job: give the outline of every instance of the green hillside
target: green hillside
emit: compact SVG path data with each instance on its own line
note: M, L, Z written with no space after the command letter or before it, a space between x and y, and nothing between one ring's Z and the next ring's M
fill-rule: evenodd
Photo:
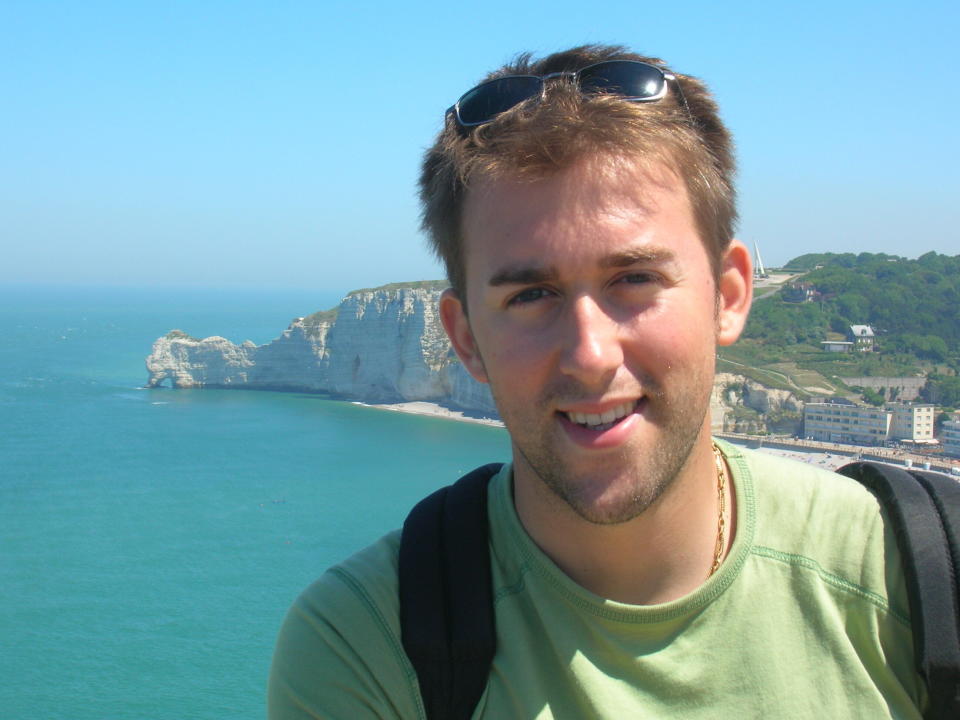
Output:
M960 256L948 256L930 252L914 260L882 254L814 254L797 257L785 266L805 273L798 280L811 284L819 294L813 302L785 303L783 289L755 303L742 340L734 347L721 349L721 360L761 369L779 365L778 373L790 377L801 370L820 375L825 382L817 382L814 375L807 376L808 387L836 388L836 392L844 392L842 377L922 374L931 377L931 393L954 398L953 406L960 402L960 308ZM877 353L827 353L820 348L822 340L842 339L850 325L870 325L877 336Z

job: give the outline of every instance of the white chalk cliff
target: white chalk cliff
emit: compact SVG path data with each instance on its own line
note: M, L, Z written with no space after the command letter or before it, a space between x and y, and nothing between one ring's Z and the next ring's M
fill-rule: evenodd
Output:
M438 316L438 299L446 284L441 282L394 284L350 293L335 309L296 319L273 342L258 346L248 340L238 345L220 336L196 339L177 329L156 340L146 364L149 375L147 387L159 387L168 381L173 388L241 388L323 393L342 398L366 402L433 402L491 417L498 417L488 386L478 383L468 374L452 350ZM710 404L713 430L762 431L769 425L790 433L799 422L800 402L787 392L765 388L741 376L718 374Z
M159 387L167 381L174 388L240 388L316 392L367 402L431 401L496 417L496 410L487 387L473 380L453 353L438 316L438 301L444 282L396 284L350 293L335 310L321 312L293 321L274 342L258 346L248 340L239 345L219 336L196 339L177 329L156 340L146 362L149 375L147 387Z

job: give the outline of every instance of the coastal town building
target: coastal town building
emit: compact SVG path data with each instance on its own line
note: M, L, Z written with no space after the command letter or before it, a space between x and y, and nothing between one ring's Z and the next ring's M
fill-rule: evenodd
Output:
M817 441L868 445L883 445L889 437L892 416L891 412L880 408L859 406L849 402L835 401L830 402L808 403L804 406L804 437Z
M875 350L875 334L871 326L865 325L853 325L848 328L847 340L853 343L854 349L861 352L867 352Z
M782 295L784 301L791 303L799 303L810 302L818 298L820 294L812 283L806 282L796 282L788 284L783 288Z
M821 341L821 345L824 351L831 352L851 352L854 345L854 343L849 341L841 341L830 340L826 341Z
M941 432L941 441L944 454L953 457L960 457L960 416L955 415L952 420L948 420L942 423Z
M884 408L892 413L890 432L891 439L922 443L928 443L935 442L935 420L936 406L932 404L910 403L886 403Z
M846 400L832 399L824 401L807 403L804 407L803 437L816 441L878 446L892 440L911 443L936 443L935 419L938 408L934 404L889 402L882 408L858 405ZM960 421L956 427L956 441L960 444ZM944 433L948 432L944 424Z

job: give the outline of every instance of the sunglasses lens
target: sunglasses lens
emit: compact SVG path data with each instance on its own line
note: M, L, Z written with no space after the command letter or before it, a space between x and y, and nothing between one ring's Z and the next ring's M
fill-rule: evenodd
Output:
M578 75L580 87L585 92L617 94L627 98L652 99L662 96L665 86L665 78L663 73L658 67L635 61L608 61L584 68Z
M484 123L529 98L540 95L543 80L533 76L510 76L487 82L471 90L461 97L457 105L457 110L461 124L469 126Z

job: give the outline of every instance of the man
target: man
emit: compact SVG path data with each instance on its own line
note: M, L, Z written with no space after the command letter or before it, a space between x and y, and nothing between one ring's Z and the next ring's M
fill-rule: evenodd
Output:
M441 318L459 358L475 379L489 384L512 441L513 459L489 484L489 522L498 649L475 718L841 718L918 717L924 691L912 667L912 640L898 555L873 496L845 478L711 441L709 411L716 347L734 342L744 326L752 297L749 252L731 236L735 215L731 141L702 82L619 48L589 46L534 61L524 56L466 94L448 113L445 128L426 157L421 182L424 224L453 284L440 301ZM271 674L269 703L271 718L425 718L415 674L400 645L396 573L399 536L395 533L328 572L299 598L283 625Z

